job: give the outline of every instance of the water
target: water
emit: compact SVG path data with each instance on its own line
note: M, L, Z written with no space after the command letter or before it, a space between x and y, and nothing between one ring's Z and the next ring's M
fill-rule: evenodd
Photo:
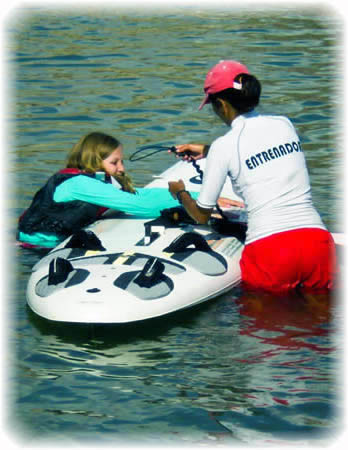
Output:
M16 220L45 179L64 164L66 153L81 135L93 130L100 130L118 137L124 144L126 157L142 145L157 143L209 142L226 130L208 108L198 112L205 72L221 58L238 59L246 63L264 84L260 111L287 115L293 120L301 136L310 172L314 201L330 231L342 231L342 159L340 100L342 69L339 65L341 22L330 10L293 8L257 10L187 6L157 10L148 8L118 9L91 7L70 9L27 7L13 12L6 22L8 95L6 108L9 116L7 145L9 156L8 202L9 216L6 233L13 264L7 274L6 308L10 321L4 323L8 345L8 433L17 442L82 445L94 444L214 446L330 443L340 435L342 408L340 386L342 312L339 297L322 299L279 298L236 289L208 304L149 324L89 327L52 324L38 318L26 307L25 290L31 267L41 257L36 252L14 247ZM143 185L174 162L165 152L152 159L125 163L137 186Z

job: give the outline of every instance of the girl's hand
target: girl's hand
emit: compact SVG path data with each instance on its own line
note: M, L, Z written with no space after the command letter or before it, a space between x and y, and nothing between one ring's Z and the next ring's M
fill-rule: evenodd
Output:
M244 208L245 206L246 205L242 202L236 200L232 200L224 197L220 197L217 202L219 206L219 207L224 208L237 207Z
M198 160L204 158L208 152L209 146L202 144L184 144L182 145L177 145L176 147L177 153L176 151L176 156L188 161L194 160Z

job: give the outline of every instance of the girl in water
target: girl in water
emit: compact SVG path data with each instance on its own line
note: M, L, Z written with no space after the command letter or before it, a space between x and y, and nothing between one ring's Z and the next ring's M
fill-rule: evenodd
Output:
M113 209L140 217L151 218L158 216L162 209L178 206L178 202L172 198L167 189L161 188L135 188L123 165L123 148L121 143L113 137L99 132L93 132L81 138L73 148L68 156L66 167L50 177L46 183L35 195L30 206L20 217L18 227L18 240L30 246L38 246L52 248L73 233L95 221L107 209Z

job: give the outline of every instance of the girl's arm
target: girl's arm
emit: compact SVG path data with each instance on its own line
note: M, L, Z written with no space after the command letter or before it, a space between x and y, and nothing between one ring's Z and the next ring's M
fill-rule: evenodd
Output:
M174 199L166 188L138 188L136 194L128 193L116 188L113 185L82 175L71 178L58 186L54 194L54 201L59 202L65 202L77 200L83 201L141 217L155 217L160 215L160 211L167 208L176 207L180 204ZM191 193L194 197L198 197L198 193Z

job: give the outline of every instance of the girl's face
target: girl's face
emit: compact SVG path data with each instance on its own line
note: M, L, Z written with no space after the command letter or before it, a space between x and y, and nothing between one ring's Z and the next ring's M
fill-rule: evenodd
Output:
M125 170L123 162L123 149L122 145L120 145L106 158L102 161L102 164L103 168L108 175L113 176L122 174L126 171Z

